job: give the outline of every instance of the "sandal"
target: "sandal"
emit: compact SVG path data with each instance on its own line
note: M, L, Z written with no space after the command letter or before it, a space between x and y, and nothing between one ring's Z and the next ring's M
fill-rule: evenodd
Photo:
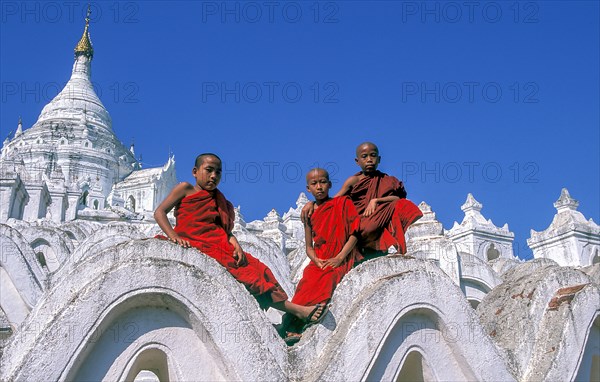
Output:
M303 332L307 329L322 322L327 314L328 312L329 305L328 304L322 305L324 304L317 304L315 308L309 315L306 320L306 323L302 329L302 333ZM323 307L321 314L316 320L310 320L317 311L319 307Z
M289 331L284 339L284 341L288 346L292 346L298 342L299 342L302 337L302 334L290 332Z

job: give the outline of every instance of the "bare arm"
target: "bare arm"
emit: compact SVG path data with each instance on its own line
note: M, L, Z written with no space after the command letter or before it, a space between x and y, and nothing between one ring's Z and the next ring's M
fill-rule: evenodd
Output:
M314 211L314 202L310 201L302 208L301 213L301 219L302 223L306 224L308 222Z
M239 266L245 265L246 263L246 257L241 246L237 240L237 239L233 234L229 234L229 242L234 248L233 256L236 260L236 264Z
M304 223L305 239L305 243L306 253L310 260L316 264L319 268L323 268L323 261L317 257L313 247L313 242L312 229L308 221Z
M334 268L337 267L344 262L348 255L354 248L358 240L355 235L351 235L350 237L342 249L339 254L334 257L329 259L324 262L324 268L330 266Z
M355 175L350 177L345 181L340 190L336 193L334 197L337 197L345 195L358 181L359 180L358 176Z
M169 239L169 240L178 244L184 247L191 247L190 243L186 240L180 238L178 234L174 230L169 221L167 215L173 208L176 205L186 196L190 189L194 189L188 182L182 182L176 186L157 208L154 213L154 217L158 225Z
M398 196L392 195L390 195L385 197L379 198L374 198L370 200L368 205L363 214L363 216L367 217L371 215L375 212L377 205L382 203L391 202L400 199Z

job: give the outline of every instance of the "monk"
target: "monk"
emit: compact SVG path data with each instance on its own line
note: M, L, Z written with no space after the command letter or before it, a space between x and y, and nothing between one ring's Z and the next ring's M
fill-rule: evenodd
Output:
M296 304L308 306L319 304L326 305L330 300L334 290L345 274L351 270L354 263L355 256L354 249L358 239L358 232L360 221L357 211L349 197L345 196L330 198L329 191L332 185L327 170L317 168L309 171L306 178L308 191L315 197L315 205L314 214L304 223L306 252L311 261L304 269L303 276L296 289L292 302ZM313 322L300 326L297 320L284 317L283 321L287 331L285 341L290 345L298 341L301 337L301 332L314 323Z
M406 245L404 234L407 228L421 217L422 213L417 206L406 198L407 194L401 181L394 177L376 170L381 160L377 146L370 142L364 142L357 147L355 161L362 170L347 179L340 190L335 196L345 195L350 197L361 217L358 246L362 255L357 258L356 264L374 258L386 255L389 248L393 246L400 254L406 254ZM303 221L309 219L314 209L313 203L309 203L303 208L302 215Z
M232 233L234 217L234 207L217 188L221 178L222 164L221 160L216 154L206 153L197 157L192 172L195 179L195 185L183 182L176 186L157 208L154 215L156 221L167 237L161 235L157 238L167 239L186 248L195 247L218 262L255 297L263 309L271 307L293 315L304 322L320 320L325 306L312 304L308 306L300 305L288 301L288 297L268 267L248 253L244 252L236 238ZM175 207L176 226L172 227L166 214Z

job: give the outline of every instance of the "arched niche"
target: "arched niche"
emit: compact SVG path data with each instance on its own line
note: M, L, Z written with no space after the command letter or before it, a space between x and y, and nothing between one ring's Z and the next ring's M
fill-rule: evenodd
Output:
M65 232L67 236L70 239L75 242L77 242L77 239L74 233L68 230L65 230Z
M133 195L129 195L129 196L126 201L125 206L125 208L133 212L135 212L136 208L136 201Z
M436 379L428 362L424 358L419 348L411 349L403 361L400 371L396 380L398 382L404 382L408 381L415 382L422 382L435 381Z
M169 360L166 352L158 344L153 344L139 353L128 367L126 374L126 381L142 382L143 381L152 381L169 382L175 380L169 376Z
M467 299L469 303L474 310L476 310L479 305L481 302L482 301L474 298L470 298L472 299Z
M581 356L579 366L575 380L580 381L600 382L600 316L597 314L589 330L588 336L585 347Z
M82 208L87 206L89 192L86 186L80 198L79 199L79 206L82 207Z
M50 271L56 270L60 266L60 262L55 251L50 243L46 240L42 238L38 238L31 243L31 246L34 251L41 266L43 267L45 266Z
M211 346L209 331L196 319L191 318L192 313L184 303L168 294L154 293L143 293L127 299L114 307L94 329L87 334L85 340L80 346L69 372L66 376L65 380L93 380L134 381L142 370L148 370L157 375L160 381L172 381L202 379L213 380L227 380L227 372L222 360Z
M591 265L597 264L600 263L600 252L598 248L596 248L595 251L594 255L591 258Z
M161 382L164 381L160 379L153 371L149 370L141 370L135 377L132 382Z
M496 259L500 257L500 251L497 249L496 249L494 244L492 242L489 247L488 247L486 251L486 255L487 261L495 260Z
M483 299L491 290L490 286L486 284L483 280L467 277L463 277L461 280L461 288L465 294L465 296L473 308L475 309L477 306Z
M407 376L423 381L439 380L441 375L448 380L476 380L477 378L466 359L462 355L460 349L456 346L457 342L469 335L467 327L453 323L444 323L434 306L422 306L414 307L405 313L401 314L393 326L388 332L380 345L377 355L372 361L364 380L383 380L408 381ZM431 368L429 363L422 361L429 358L436 359L436 369ZM418 364L410 363L418 360Z

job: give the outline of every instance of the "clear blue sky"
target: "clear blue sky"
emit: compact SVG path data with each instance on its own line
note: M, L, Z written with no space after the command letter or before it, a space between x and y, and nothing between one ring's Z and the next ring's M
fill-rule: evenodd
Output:
M484 205L483 214L500 227L506 222L515 234L515 253L524 258L532 255L526 244L530 229L543 230L550 224L561 188L567 187L587 218L600 221L599 8L598 1L486 2L357 1L323 2L212 2L109 1L92 3L91 37L94 45L93 78L100 97L112 116L114 132L127 145L133 140L146 168L164 164L170 150L175 154L179 180L189 180L194 156L212 150L221 156L226 164L221 188L235 205L241 205L246 221L263 218L272 207L284 214L304 188L304 174L315 164L331 169L335 192L345 178L358 170L353 160L355 146L366 139L378 143L383 158L380 169L404 180L411 200L429 202L446 229L464 217L460 207L469 191ZM86 2L0 2L1 140L15 127L20 114L27 129L34 123L43 106L54 97L70 76L74 47L83 30Z

